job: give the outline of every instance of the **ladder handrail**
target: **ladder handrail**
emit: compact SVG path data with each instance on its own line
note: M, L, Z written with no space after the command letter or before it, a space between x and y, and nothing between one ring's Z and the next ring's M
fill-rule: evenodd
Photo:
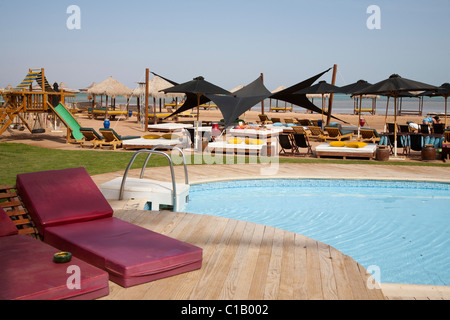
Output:
M123 197L124 189L127 177L130 169L134 161L139 154L142 153L157 154L165 156L169 161L172 179L172 184L173 192L172 196L173 206L173 211L176 212L177 208L176 202L177 198L176 191L176 186L175 177L172 159L170 157L167 153L162 152L154 150L151 150L143 149L138 151L133 155L133 156L128 165L123 176L119 195L119 200L123 200Z
M169 146L160 144L153 147L151 150L155 150L159 148L173 149L177 150L181 153L183 161L185 176L185 184L189 185L188 172L185 157L185 155L181 148L180 148L176 146ZM152 154L150 153L147 157L143 165L140 176L140 179L143 179L144 177L145 170Z

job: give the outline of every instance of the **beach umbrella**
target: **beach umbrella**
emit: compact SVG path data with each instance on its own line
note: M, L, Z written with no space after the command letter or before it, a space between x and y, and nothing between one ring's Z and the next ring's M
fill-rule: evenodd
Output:
M447 128L447 99L450 95L450 83L444 83L434 91L426 91L422 93L419 94L419 96L427 96L434 97L439 96L444 97L445 101L445 128Z
M85 88L81 89L80 88L80 92L86 92L90 89L96 85L96 82L93 82L92 84Z
M224 124L226 128L234 121L251 108L271 95L271 92L264 86L262 77L260 75L256 80L244 87L234 92L233 96L227 95L207 95L207 97L217 105L221 112L224 118Z
M318 94L322 95L322 121L323 123L324 109L324 105L325 97L324 99L325 94L338 93L344 93L340 88L331 84L329 84L325 81L323 80L312 86L298 91L297 94Z
M111 76L87 90L88 94L97 95L106 95L106 104L105 119L107 118L108 106L108 97L114 99L118 96L123 96L127 98L132 97L132 90Z
M409 79L403 78L397 74L393 74L387 79L383 80L368 87L364 89L358 91L354 93L355 95L370 94L379 94L394 98L394 121L395 125L394 138L394 156L397 156L397 100L401 95L403 93L410 91L424 91L428 90L435 91L438 87L424 83Z
M66 86L64 82L61 82L59 86L59 89L66 91L64 92L73 93L80 93L80 90L76 89L72 89Z
M341 93L349 94L353 94L358 91L366 88L372 85L365 80L361 79L354 83L344 86L340 87Z
M198 130L199 113L201 102L201 98L205 96L210 94L214 94L231 95L230 92L218 86L207 81L201 76L199 76L190 81L162 90L165 93L183 93L187 95L195 95L197 99L197 132ZM197 142L196 145L197 148Z
M340 87L341 93L350 94L354 97L355 97L354 92L364 89L372 85L365 80L361 79L356 82L345 86ZM363 95L359 95L359 105L359 109L358 116L359 114L358 125L358 138L360 134L361 120L361 115L362 103ZM356 101L357 105L358 101Z

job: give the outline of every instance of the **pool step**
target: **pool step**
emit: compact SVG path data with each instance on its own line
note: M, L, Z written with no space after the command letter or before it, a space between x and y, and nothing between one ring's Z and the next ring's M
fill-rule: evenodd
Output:
M165 210L169 208L173 208L173 198L172 183L146 179L128 178L127 177L122 200L141 199L145 200L146 205L143 209L156 211ZM122 178L119 177L100 185L100 189L107 200L119 200L120 190L122 182ZM186 207L188 200L190 186L186 184L176 184L176 207L178 212L183 211Z

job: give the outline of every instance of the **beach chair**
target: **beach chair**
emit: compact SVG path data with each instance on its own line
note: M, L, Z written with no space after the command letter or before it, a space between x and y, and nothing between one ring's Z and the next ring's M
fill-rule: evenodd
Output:
M444 142L446 143L450 143L450 130L446 130L445 132L444 130Z
M294 133L299 134L304 134L308 135L311 133L309 133L305 130L303 126L294 126L290 127L292 128Z
M116 147L121 146L123 141L126 140L137 139L141 137L139 136L122 136L117 133L114 129L108 128L102 128L98 130L101 131L99 132L103 135L104 139L104 140L99 143L100 148L101 147L106 146L112 146L114 151L115 149L116 151Z
M47 244L57 248L61 251L70 252L76 257L96 267L108 272L110 280L124 287L128 287L202 268L202 249L198 247L152 231L117 218L113 216L113 210L95 183L84 168L72 168L68 169L21 174L17 175L16 184L17 191L34 222L39 233Z
M307 150L305 154L305 155L309 155L313 153L312 150L309 140L306 133L294 133L293 135L296 148L297 151L300 155L300 149L302 148L306 148Z
M298 153L298 150L296 146L292 144L291 139L289 134L281 134L278 136L280 147L281 147L280 152L280 156L281 154L288 155L293 155L296 153Z
M420 127L420 133L425 134L429 134L430 132L430 128L428 124L421 124Z
M81 129L80 127L80 131L83 135L84 139L80 141L80 147L84 147L86 143L88 143L92 144L92 148L96 148L98 145L99 147L104 140L104 137L99 134L92 128L86 128L82 127Z
M16 216L8 210L8 214L0 205L0 300L83 300L100 298L109 294L109 286L108 273L73 256L68 264L57 263L53 262L54 257L60 250L28 235L20 234L12 219ZM72 288L68 286L68 265L75 265L82 271L79 275L79 286Z
M399 128L399 132L404 133L409 133L410 131L410 129L409 125L399 125L398 128Z
M285 118L284 121L286 124L291 123L295 123L293 118Z
M323 138L325 141L330 140L334 140L339 141L343 140L348 139L350 140L353 136L353 131L350 131L342 130L338 127L333 127L327 126L323 129L329 134Z
M407 135L397 135L397 149L400 148L402 148L403 149L402 154L407 154L409 153L408 146L409 148L408 137ZM391 151L392 155L394 153L395 139L395 135L393 134L388 134L388 141Z
M445 125L442 123L433 123L433 134L444 134L445 129Z
M276 118L272 117L271 121L272 119L272 123L281 123L281 118Z
M325 141L325 139L328 135L328 133L323 131L320 127L316 126L308 126L308 130L309 129L311 134L310 134L309 138L317 139L317 140L321 141Z
M263 114L258 115L259 118L261 123L265 125L266 124L271 124L273 123L271 119L269 119L267 115Z
M395 123L387 123L388 132L390 133L394 133L395 131Z
M298 118L296 119L298 124L302 126L311 126L313 125L311 121L308 119L300 119Z
M411 150L416 151L421 151L423 147L424 143L424 139L422 134L413 134L413 133L409 135L409 148L408 152L409 154Z
M381 137L380 137L375 129L360 129L360 136L358 137L358 141L365 142L370 142L375 143L380 141L381 139Z

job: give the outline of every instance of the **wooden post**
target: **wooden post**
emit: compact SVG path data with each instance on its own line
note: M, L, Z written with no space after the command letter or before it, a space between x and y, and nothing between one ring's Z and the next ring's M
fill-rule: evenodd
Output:
M264 100L262 100L261 103L261 112L263 116L264 114ZM263 83L264 83L264 77L262 72L261 74L261 78Z
M327 119L327 125L331 124L330 123L332 110L333 99L334 95L335 94L331 93L329 99L329 103ZM333 68L332 85L335 85L336 79L337 67L336 63Z
M149 96L149 70L147 67L146 72L146 78L145 97L145 125L144 132L147 132L148 130L148 114Z

